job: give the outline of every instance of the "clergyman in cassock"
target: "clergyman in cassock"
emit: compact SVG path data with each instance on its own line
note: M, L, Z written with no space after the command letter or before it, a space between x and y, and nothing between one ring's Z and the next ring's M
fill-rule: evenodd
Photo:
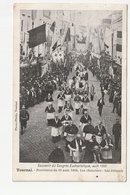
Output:
M72 158L72 163L80 163L82 158L82 152L85 147L84 146L83 140L81 139L81 135L79 134L78 133L76 137L68 146L70 150L70 155Z
M101 144L100 142L101 149L101 153L102 159L104 163L112 163L113 158L112 153L113 142L109 134L104 134L103 137Z
M82 100L83 104L83 113L88 110L89 106L89 103L90 101L87 95L88 94L84 94L84 96Z
M81 116L79 127L80 125L82 132L84 127L84 126L88 124L89 122L90 120L91 122L91 118L87 111L85 111L82 117Z
M58 112L60 113L62 111L63 105L65 98L64 91L61 91L58 95L57 97L58 101Z
M49 103L49 106L48 104L45 110L45 111L47 114L47 118L48 126L50 126L52 122L52 119L54 119L54 114L55 110L52 104L53 103Z
M25 130L27 126L27 122L29 119L29 114L27 110L26 110L24 105L23 104L22 109L20 112L20 117L21 129L21 133L22 135Z
M121 141L121 124L119 123L119 119L116 119L116 123L113 125L112 132L114 136L115 144L115 149L117 150L119 147L119 141Z
M65 128L68 124L69 126L69 124L72 119L68 113L67 110L63 116L62 116L61 120L63 127L63 133Z
M64 94L65 94L65 102L68 103L66 102L71 101L72 93L71 89L68 87L67 87Z
M97 163L101 162L100 150L100 146L96 139L96 136L94 135L93 134L91 138L88 142L88 140L85 140L84 144L85 148L84 161L83 159L84 163Z
M95 135L95 130L93 124L92 126L91 121L89 121L88 124L85 125L83 129L83 135L84 139L89 141L91 138L94 133Z
M102 125L102 121L99 121L99 124L95 126L95 133L98 143L100 144L102 140L103 135L106 134L106 128Z
M92 83L90 90L90 97L91 101L93 101L95 93L95 88L93 84Z
M64 135L66 140L66 144L65 149L68 153L69 151L68 145L75 139L75 135L78 133L78 129L76 125L72 123L74 122L72 121L70 121L69 125L66 126L64 131Z
M100 98L97 103L97 105L100 117L102 115L103 105L105 105L104 99L102 98Z
M78 92L74 99L75 105L76 115L78 115L80 111L81 105L81 96L80 98L79 94Z
M55 143L59 141L60 141L62 132L61 128L62 126L61 120L59 119L58 114L57 116L56 114L54 119L52 119L52 122L51 127L52 125L51 131L52 141Z
M66 113L67 111L70 116L72 119L72 115L73 109L74 111L72 104L71 106L70 101L69 101L65 104L64 109Z
M52 95L48 93L46 100L47 104L49 104L53 102L53 100Z

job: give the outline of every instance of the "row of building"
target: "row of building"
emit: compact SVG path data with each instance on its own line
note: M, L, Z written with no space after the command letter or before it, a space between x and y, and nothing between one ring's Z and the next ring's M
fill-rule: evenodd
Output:
M120 11L116 12L112 12L108 17L104 18L99 26L90 30L90 42L92 42L93 46L93 52L100 55L101 51L105 51L111 58L113 60L118 64L121 65L122 63L122 12Z

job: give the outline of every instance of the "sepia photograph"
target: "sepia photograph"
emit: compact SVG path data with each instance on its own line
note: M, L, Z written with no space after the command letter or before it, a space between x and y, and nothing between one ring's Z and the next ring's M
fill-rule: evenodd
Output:
M124 7L120 6L102 6L98 5L98 10L93 6L88 9L83 6L78 8L71 5L68 10L65 6L50 8L50 10L48 5L45 9L34 7L20 8L15 29L17 28L18 41L14 40L17 47L16 53L17 55L16 63L17 68L14 70L17 78L14 82L16 97L14 101L14 124L14 141L17 140L17 151L13 152L17 156L18 164L31 165L37 163L40 168L44 163L49 165L55 163L64 168L65 163L67 168L68 164L75 164L74 167L91 165L97 167L101 167L109 165L120 165L124 162L122 152L126 155L126 139L126 129L122 128L123 121L126 122L126 90L125 92L126 85L123 85L122 74L126 80L126 63L122 47L126 52L126 19L123 15ZM17 172L22 172L18 167Z

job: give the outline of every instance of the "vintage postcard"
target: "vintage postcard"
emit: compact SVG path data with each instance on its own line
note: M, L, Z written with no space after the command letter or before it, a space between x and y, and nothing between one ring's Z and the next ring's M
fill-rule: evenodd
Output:
M13 75L13 175L13 181L127 181L127 168L126 160L127 154L126 104L127 56L127 5L123 4L97 4L14 4L13 44L14 48Z

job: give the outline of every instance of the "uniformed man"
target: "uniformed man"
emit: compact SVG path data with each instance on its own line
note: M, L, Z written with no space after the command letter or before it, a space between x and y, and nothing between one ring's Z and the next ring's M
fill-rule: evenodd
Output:
M27 121L29 120L29 114L27 110L26 110L24 105L23 104L22 109L20 112L20 116L21 130L21 134L23 134L26 129L27 125Z

